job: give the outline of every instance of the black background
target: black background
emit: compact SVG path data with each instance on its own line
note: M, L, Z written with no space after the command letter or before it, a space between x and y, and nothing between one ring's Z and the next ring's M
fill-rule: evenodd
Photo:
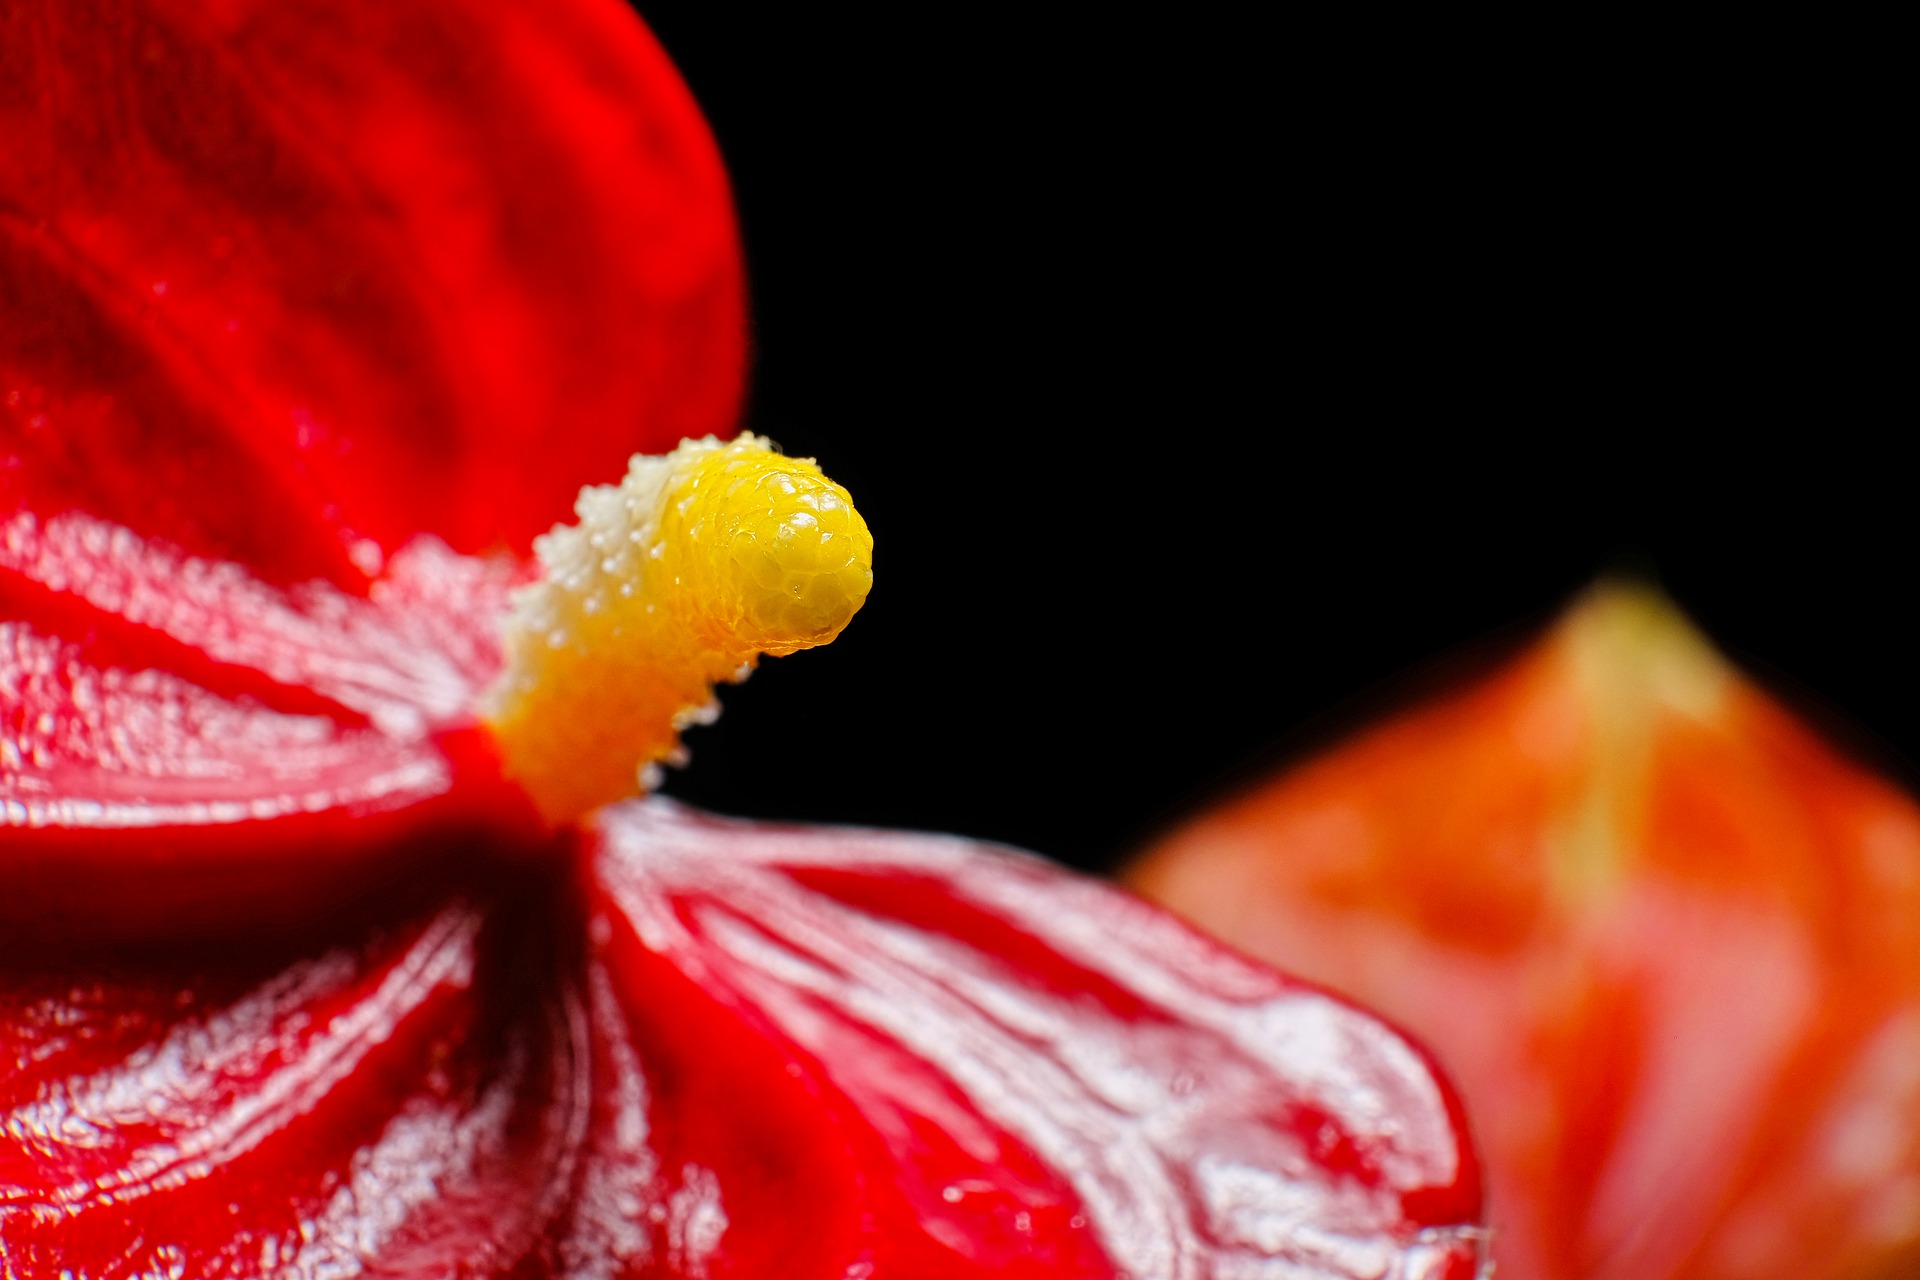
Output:
M1905 385L1912 306L1889 276L1891 166L1867 140L1886 105L1873 78L1666 30L1558 32L1374 25L1337 30L1214 17L1004 16L907 5L884 17L708 2L641 6L708 113L736 183L753 285L756 365L750 423L848 485L877 535L877 585L866 609L833 648L770 664L727 698L722 724L690 734L694 763L668 791L727 813L954 830L1018 843L1084 866L1108 866L1183 812L1449 671L1433 659L1513 644L1604 570L1652 575L1746 666L1896 773L1920 754L1914 467L1895 446L1915 422Z

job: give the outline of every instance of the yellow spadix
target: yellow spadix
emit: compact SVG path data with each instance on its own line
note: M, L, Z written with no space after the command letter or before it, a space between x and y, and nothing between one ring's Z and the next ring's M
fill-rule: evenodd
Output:
M551 821L564 822L655 785L660 764L681 762L680 730L716 715L713 685L745 678L762 654L781 655L832 641L864 602L871 586L872 538L845 490L825 477L812 460L782 457L764 438L745 434L732 441L688 440L667 456L635 456L620 485L585 488L575 506L579 524L558 527L534 543L544 577L520 593L508 624L506 669L488 697L483 715L500 745L504 766Z

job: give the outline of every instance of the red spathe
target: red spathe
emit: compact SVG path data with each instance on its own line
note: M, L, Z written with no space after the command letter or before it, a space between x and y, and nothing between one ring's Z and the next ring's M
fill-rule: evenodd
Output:
M500 775L473 708L501 664L498 623L534 535L565 516L579 485L616 479L628 454L735 426L744 364L741 262L724 175L704 122L649 36L617 3L71 4L47 0L0 15L0 1276L418 1276L928 1278L963 1275L1176 1278L1272 1274L1465 1280L1478 1260L1478 1176L1456 1105L1420 1051L1363 1013L1233 956L1121 893L1013 855L936 837L754 828L636 802L556 833Z
M17 966L0 1002L0 1253L19 1276L396 1274L888 1277L1205 1277L1253 1273L1283 1258L1309 1276L1465 1280L1477 1269L1478 1172L1455 1103L1419 1051L1365 1013L1232 955L1123 893L1006 852L941 837L728 824L656 800L608 809L584 835L578 887L525 870L489 887L474 877L422 912L366 917L313 943L81 955Z

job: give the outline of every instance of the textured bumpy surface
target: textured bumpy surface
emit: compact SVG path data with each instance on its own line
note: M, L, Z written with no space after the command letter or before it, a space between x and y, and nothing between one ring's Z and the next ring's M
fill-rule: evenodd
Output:
M466 890L420 912L331 928L323 938L229 951L81 957L16 966L0 991L0 1276L30 1278L450 1276L618 1277L1133 1280L1470 1280L1477 1268L1477 1173L1453 1103L1419 1052L1364 1013L1235 958L1125 895L1025 859L951 839L723 824L654 800L606 811L589 833L577 891L539 875Z
M1487 1156L1491 1222L1500 1280L1891 1280L1920 1274L1920 810L1911 797L1837 752L1728 665L1665 602L1640 590L1606 589L1585 601L1541 641L1489 677L1378 726L1175 835L1135 873L1140 886L1248 950L1374 1003L1430 1041L1462 1082Z
M824 477L812 460L783 458L765 439L747 434L725 444L711 437L683 443L669 456L635 455L621 485L588 487L575 505L580 521L536 540L542 579L520 591L507 627L507 668L488 695L488 717L512 779L530 792L548 818L561 823L640 790L640 772L680 758L679 730L717 714L713 684L744 678L762 654L778 656L832 641L864 602L872 583L872 538L845 490Z

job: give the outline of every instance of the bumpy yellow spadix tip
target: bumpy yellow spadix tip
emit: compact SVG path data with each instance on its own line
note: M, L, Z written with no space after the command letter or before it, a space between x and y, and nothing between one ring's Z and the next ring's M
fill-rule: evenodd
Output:
M544 577L520 593L507 628L507 666L483 708L508 774L523 786L550 821L563 822L656 785L660 764L684 761L678 733L717 714L713 684L743 679L762 654L781 655L832 641L862 605L871 586L872 538L845 490L825 477L811 459L784 458L763 438L744 434L733 441L688 440L669 456L635 456L620 485L584 488L575 508L580 524L560 527L534 543Z

